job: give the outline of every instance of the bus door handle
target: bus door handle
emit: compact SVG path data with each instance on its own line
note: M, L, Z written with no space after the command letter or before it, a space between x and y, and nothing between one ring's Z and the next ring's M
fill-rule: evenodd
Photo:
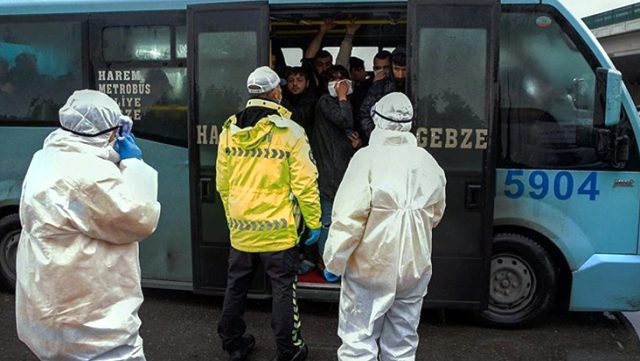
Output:
M213 186L213 179L208 177L204 177L206 178L200 178L200 195L202 202L210 203L214 203L215 198L212 186Z
M480 203L482 188L482 184L467 184L465 191L465 209L480 209Z

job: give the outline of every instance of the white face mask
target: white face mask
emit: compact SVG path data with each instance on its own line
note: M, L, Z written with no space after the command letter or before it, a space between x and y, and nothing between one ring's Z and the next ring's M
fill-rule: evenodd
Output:
M335 81L330 81L328 84L328 91L331 97L337 97L336 87L338 83L345 81L347 82L349 88L348 89L347 95L349 95L353 93L353 88L352 81L348 79L341 79L343 80Z

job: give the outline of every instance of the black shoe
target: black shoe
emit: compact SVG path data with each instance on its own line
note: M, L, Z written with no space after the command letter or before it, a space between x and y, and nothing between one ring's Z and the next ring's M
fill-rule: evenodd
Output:
M248 355L255 346L255 339L253 335L249 334L244 334L241 339L242 346L241 348L230 353L230 361L245 361Z
M291 361L305 361L307 357L308 353L308 348L306 345L306 344L301 347L300 348L298 352L289 360Z
M273 361L305 361L307 357L308 353L308 348L305 344L298 349L298 351L293 354L282 354L278 353L276 357Z

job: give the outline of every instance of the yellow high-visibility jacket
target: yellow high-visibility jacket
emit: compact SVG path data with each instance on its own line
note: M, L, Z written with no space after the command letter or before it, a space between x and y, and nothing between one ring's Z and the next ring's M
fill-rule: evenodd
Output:
M276 103L261 99L250 99L245 108L260 107L269 109L271 114L260 119L255 125L242 128L238 126L238 115L233 115L225 122L220 138L216 166L216 187L222 199L230 232L232 248L247 252L273 252L291 248L298 242L297 227L294 215L296 199L307 226L312 229L321 228L320 218L321 214L317 181L318 174L304 129L290 119L290 111Z

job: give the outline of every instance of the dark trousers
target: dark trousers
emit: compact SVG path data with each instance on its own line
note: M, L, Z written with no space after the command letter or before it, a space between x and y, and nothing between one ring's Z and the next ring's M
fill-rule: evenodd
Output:
M278 354L295 354L304 343L300 333L300 323L296 295L296 277L299 261L298 250L294 247L283 251L273 252L251 253L230 249L227 284L222 313L218 326L218 333L222 340L224 350L230 353L243 347L241 337L246 331L246 325L243 319L247 296L251 282L260 262L264 263L265 272L270 279L272 288L272 320L271 325L276 341Z

